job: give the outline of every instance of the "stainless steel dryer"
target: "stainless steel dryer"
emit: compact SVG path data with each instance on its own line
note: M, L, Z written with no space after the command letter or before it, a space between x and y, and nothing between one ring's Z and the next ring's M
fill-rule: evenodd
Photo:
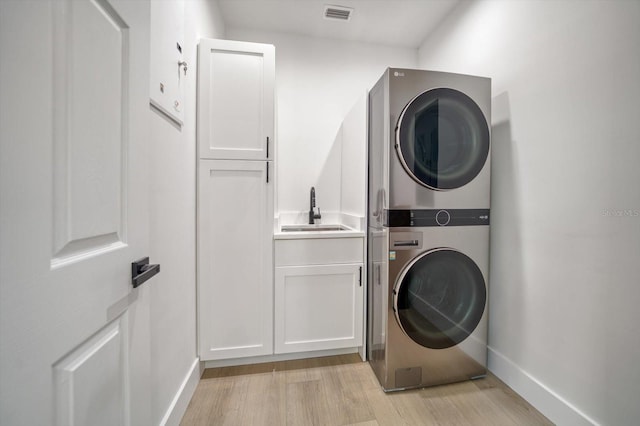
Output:
M446 227L437 225L429 227L403 227L383 228L374 233L375 240L369 243L373 251L371 267L369 326L369 361L384 390L389 391L442 384L482 377L486 374L488 300L489 228L483 219L471 218L469 212L465 210L463 221L478 223L470 226ZM485 210L477 210L477 216L484 215ZM458 220L454 211L452 220Z
M374 203L372 213L380 209L375 203L385 203L384 209L444 209L489 208L490 192L490 138L491 80L488 78L432 71L388 68L370 92L369 114L370 162L369 168L377 175L370 184L370 202Z

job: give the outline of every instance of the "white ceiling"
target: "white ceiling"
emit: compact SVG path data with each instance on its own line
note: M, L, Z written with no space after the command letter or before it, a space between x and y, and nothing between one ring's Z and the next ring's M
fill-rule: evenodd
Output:
M250 29L272 31L345 40L415 48L419 47L431 30L458 4L460 0L283 0L218 0L223 20L228 29ZM354 9L350 21L339 21L324 19L324 5L346 6Z

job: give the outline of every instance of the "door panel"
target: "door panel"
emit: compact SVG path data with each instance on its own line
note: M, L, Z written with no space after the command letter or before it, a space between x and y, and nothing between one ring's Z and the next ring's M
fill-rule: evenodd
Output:
M54 100L53 176L54 180L53 206L54 218L54 255L51 266L56 267L105 250L117 249L126 243L123 225L127 183L124 163L128 146L128 95L124 85L129 79L128 52L130 48L128 26L107 1L66 1L56 6L53 16L54 40L53 66L56 71L53 82Z
M33 2L0 1L0 92L0 142L0 378L0 424L150 424L148 285L131 289L131 262L148 254L146 155L148 135L148 3L144 1L92 0L37 1Z
M262 150L264 143L262 136L262 124L264 120L262 108L264 57L260 54L212 50L209 57L211 70L209 75L210 85L209 103L211 107L210 126L210 147L214 150L238 149L243 150Z
M109 425L125 424L128 420L129 402L126 397L128 391L127 382L129 357L127 348L128 332L127 313L111 323L87 341L83 343L53 366L54 378L56 425Z

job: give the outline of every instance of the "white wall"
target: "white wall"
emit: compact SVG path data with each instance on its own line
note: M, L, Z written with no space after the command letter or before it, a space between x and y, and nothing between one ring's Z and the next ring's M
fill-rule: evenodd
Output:
M185 36L183 51L188 67L184 104L184 123L181 129L177 127L156 110L150 109L151 120L150 163L150 204L151 263L161 263L161 273L155 277L152 283L151 310L151 372L153 425L166 421L171 424L181 417L184 401L175 401L178 405L174 408L174 399L194 366L198 368L196 349L196 278L195 269L196 225L195 221L196 191L196 147L195 132L196 98L196 55L198 39L202 37L221 38L225 32L215 0L188 0L184 2ZM192 396L186 391L186 403Z
M276 45L277 129L277 210L282 211L294 211L305 212L309 210L309 190L312 185L316 190L317 205L323 212L340 211L341 136L340 131L341 123L354 104L377 80L388 66L415 67L417 63L416 50L308 37L279 33L227 28L227 39L268 43Z
M640 367L640 339L636 328L640 318L640 170L637 163L640 158L640 2L633 1L479 1L463 3L419 48L419 64L421 68L490 76L493 80L492 256L491 269L490 368L558 424L596 423L615 425L636 425L640 416Z
M345 117L341 127L340 137L342 141L341 166L341 195L340 212L361 217L366 217L366 203L367 193L366 189L367 167L367 135L368 91L363 91L362 95L355 103Z

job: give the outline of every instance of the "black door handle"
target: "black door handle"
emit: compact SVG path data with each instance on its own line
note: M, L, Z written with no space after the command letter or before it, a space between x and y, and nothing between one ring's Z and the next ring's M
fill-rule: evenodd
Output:
M149 264L149 257L146 257L133 262L132 263L132 284L135 289L152 277L160 272L160 264Z

